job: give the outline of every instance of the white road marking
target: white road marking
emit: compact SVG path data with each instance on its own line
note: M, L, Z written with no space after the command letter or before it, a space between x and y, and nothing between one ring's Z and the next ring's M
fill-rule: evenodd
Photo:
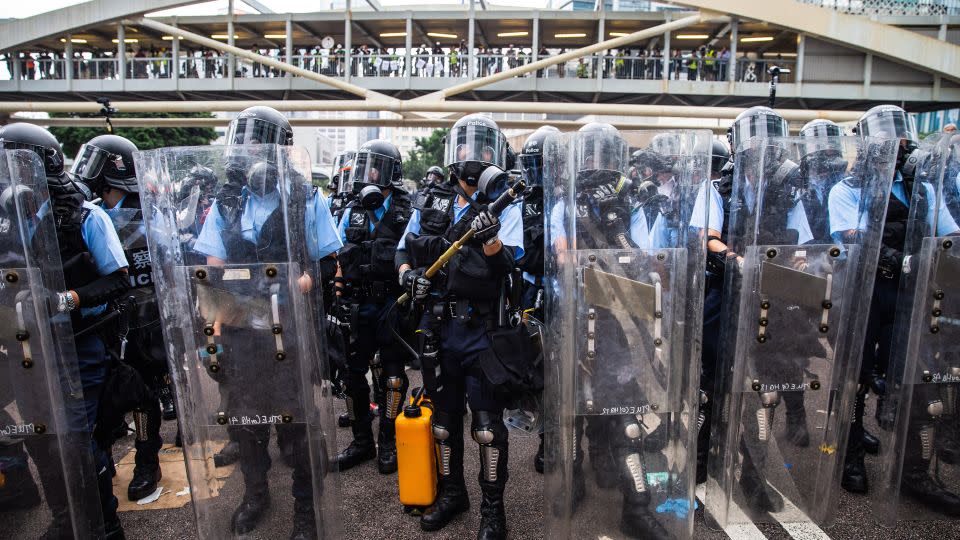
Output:
M722 530L733 540L766 540L767 538L752 521L733 500L730 500L730 507L728 513L728 525ZM705 508L705 493L706 489L704 484L696 486L696 497ZM708 482L716 482L713 478L709 478ZM720 486L715 486L718 490Z

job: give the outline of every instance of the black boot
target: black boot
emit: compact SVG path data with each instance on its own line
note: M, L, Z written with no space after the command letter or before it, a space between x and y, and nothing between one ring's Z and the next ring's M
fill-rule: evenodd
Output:
M270 495L268 490L255 492L245 491L243 498L239 506L232 516L231 523L231 528L234 533L239 534L246 534L256 528L263 516L270 506Z
M0 446L0 460L2 460L4 481L3 488L0 492L0 506L4 511L34 508L40 504L41 499L38 487L35 482L29 468L27 456L21 442L8 446Z
M537 452L535 456L534 463L534 467L537 473L544 474L544 437L543 433L540 433L539 438L539 444Z
M340 471L344 471L376 457L376 447L374 443L373 435L369 413L369 402L365 392L354 396L349 395L347 400L348 408L352 407L352 423L351 428L354 439L347 448L336 455L336 462Z
M394 419L387 418L386 415L381 415L380 428L378 434L377 459L378 470L380 474L391 474L396 473L398 468L397 461L397 453L395 435L395 428Z
M706 482L708 475L708 462L710 443L710 436L712 417L712 401L708 399L706 392L700 391L701 401L698 422L697 444L696 455L696 483L701 484Z
M161 381L157 392L160 401L162 413L162 419L166 421L175 420L177 416L172 388L168 379Z
M293 527L289 540L315 540L318 538L317 533L317 525L312 501L306 501L297 499L294 504Z
M235 463L239 457L239 446L237 442L233 441L229 441L221 450L214 455L214 463L215 467L224 467Z
M651 498L646 485L646 474L644 466L643 451L645 446L642 435L642 427L632 415L620 419L615 430L611 432L612 444L615 445L616 461L619 466L619 479L620 490L623 496L620 526L620 531L629 538L637 538L645 540L664 540L670 538L669 534L658 521L650 508Z
M338 423L338 427L343 428L351 427L352 423L349 413L345 412L339 415L337 423Z
M841 481L841 487L851 493L864 494L868 491L868 483L864 460L865 454L863 421L865 397L861 392L855 398L853 418L851 423L847 449Z
M747 506L754 511L769 512L780 512L784 506L783 498L770 487L748 453L744 453L741 476L739 484L744 496Z
M645 492L640 494L635 492L624 495L621 516L620 531L629 538L647 540L667 540L671 538L670 534L656 518L654 513L649 509L650 499L649 494Z
M508 433L501 414L481 410L473 412L472 437L478 443L481 463L478 479L482 494L480 513L481 520L476 540L507 540L507 527L503 497L508 475L507 467L509 454Z
M603 417L591 417L586 420L585 433L587 437L588 452L595 482L600 488L610 488L617 487L619 472L610 447L608 421Z
M913 467L909 471L905 469L901 483L901 493L923 504L932 510L953 517L960 517L960 497L946 489L942 483L932 477L925 468Z
M958 416L958 384L951 383L940 385L941 402L943 402L944 414L940 417L936 427L936 449L937 455L942 462L951 465L960 464L960 416ZM960 368L954 368L954 372Z
M104 523L104 540L125 540L125 533L120 520L117 516L113 519Z
M51 522L45 531L40 537L40 540L73 540L75 537L68 509L53 511L53 516Z
M457 429L450 430L435 422L434 431L440 476L438 481L439 491L436 501L421 515L420 522L421 529L428 532L440 530L458 515L469 510L470 504L463 476L463 435L461 430ZM454 421L461 422L459 417ZM443 438L438 437L443 433Z
M344 471L354 467L364 462L374 459L377 455L371 427L369 423L363 423L355 421L352 427L354 436L354 440L344 450L337 454L335 459L339 470Z
M878 455L880 450L880 440L876 437L871 434L864 428L862 438L864 451L872 455Z
M782 394L785 405L786 429L786 437L789 442L795 446L804 448L809 446L810 440L807 424L805 405L803 401L804 396L803 392L786 392Z
M128 499L131 501L137 501L152 494L156 490L158 482L162 479L162 473L159 463L152 465L139 465L135 466L132 478L128 486Z

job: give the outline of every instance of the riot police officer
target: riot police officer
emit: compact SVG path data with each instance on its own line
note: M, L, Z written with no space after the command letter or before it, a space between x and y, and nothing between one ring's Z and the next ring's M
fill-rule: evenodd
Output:
M867 389L872 387L879 394L884 392L885 375L890 364L901 276L910 214L916 215L940 236L957 233L958 227L941 197L939 207L935 209L937 198L934 189L926 179L916 177L922 164L923 153L914 123L902 108L894 105L880 105L870 109L857 123L857 133L862 137L899 138L896 167L884 224L877 270L866 333L858 388L841 485L848 491L865 494L869 489L864 459L864 400ZM930 456L926 448L932 441L923 441L919 433L907 431L908 442L905 447L901 490L904 494L955 515L960 513L960 496L949 491L929 474ZM839 182L831 190L829 199L831 232L835 235L855 235L863 225L858 222L857 211L860 206L859 190L845 182ZM937 408L932 399L930 403L916 404L912 407L918 411ZM911 430L917 430L924 422L909 423ZM919 239L913 238L911 242L919 245ZM881 426L887 421L881 417ZM922 187L914 185L922 181Z
M340 470L346 470L376 456L380 474L389 474L397 471L395 431L395 422L402 408L408 384L404 368L405 353L389 333L377 330L385 324L393 324L385 319L394 300L402 293L396 281L394 263L397 246L410 218L411 200L401 185L402 173L402 157L392 142L373 140L363 144L356 154L351 176L355 197L348 204L339 223L339 232L344 245L338 256L339 268L337 275L341 318L350 321L351 340L348 344L346 390L348 412L354 439L336 458ZM380 414L378 440L375 448L370 421L370 390L365 376L369 368L372 372Z
M129 273L131 290L123 303L123 335L108 345L118 360L133 367L139 372L142 382L142 389L123 388L132 395L140 395L142 399L133 413L136 437L135 469L128 490L128 499L138 500L152 493L161 477L159 451L162 446L160 431L162 417L159 396L163 387L169 392L166 376L167 370L157 304L152 285L152 274L140 207L137 178L133 158L136 146L126 138L114 135L102 135L94 138L80 148L71 171L72 175L85 183L101 201L100 205L112 219L131 266ZM128 411L116 411L120 416Z
M293 212L305 221L308 232L305 246L290 246L296 250L308 253L310 261L302 260L301 267L333 254L342 246L325 198L315 188L302 199L290 204L300 208L282 209L278 165L246 145L278 144L282 146L293 145L293 133L287 118L270 107L256 106L245 110L232 121L227 131L227 142L236 148L228 159L226 170L227 182L222 186L205 220L194 247L198 253L205 255L209 266L285 259L288 255L286 242L275 240L286 235L283 212ZM240 469L243 473L244 495L231 520L231 530L238 535L248 533L257 526L270 506L270 493L266 477L271 464L268 450L270 425L237 424L228 427L229 438L238 445ZM314 538L316 533L311 469L304 424L277 424L277 442L293 466L294 513L292 538ZM237 387L255 389L261 376L256 359L249 359L250 365L237 365L232 368L231 391L223 398L237 409L256 401L255 390L245 393L236 392ZM245 343L253 343L261 337L243 329L223 325L223 342L232 343L233 351L239 352ZM310 290L314 279L305 271L298 281L302 290Z
M560 132L553 126L542 126L527 138L518 157L521 173L527 188L522 201L521 213L523 217L524 245L524 255L518 262L518 266L521 271L519 308L542 322L543 312L544 233L543 183L544 152L546 137ZM544 469L544 438L541 430L538 449L534 462L535 470L542 474Z
M435 165L430 167L429 167L424 177L421 182L421 189L426 189L438 184L445 182L445 176L441 167Z
M498 217L486 209L494 194L490 191L481 194L480 185L492 177L505 179L507 140L494 121L477 113L463 117L455 123L446 141L445 158L450 174L450 185L437 186L418 200L397 252L397 268L401 285L415 301L425 303L422 325L431 334L424 339L424 349L438 345L439 378L432 398L436 409L432 419L440 472L437 501L420 517L423 531L437 531L470 507L463 475L463 443L462 420L467 402L472 414L471 434L480 447L481 465L479 479L482 495L479 540L504 539L507 533L503 494L507 480L508 436L502 417L506 403L504 394L490 383L482 371L482 363L494 353L488 333L497 325L499 300L505 293L504 282L524 253L522 223L519 206L511 204ZM429 279L423 274L449 243L462 237L471 227L475 232L473 238L452 259L444 275Z
M43 162L53 207L42 209L44 219L50 219L55 223L64 276L67 290L56 293L53 305L55 312L70 314L75 334L93 325L105 310L107 303L120 297L129 287L126 256L108 215L99 207L87 201L84 192L64 169L64 157L58 141L45 129L31 124L15 123L0 128L0 143L3 149L27 149L37 153ZM104 343L94 331L75 338L83 396L83 410L79 419L70 415L72 421L85 424L91 434L98 417L98 409L104 387L108 377L109 362ZM124 539L123 529L116 512L118 500L113 496L109 449L91 438L97 474L98 489L106 537L112 539ZM63 509L53 508L53 520L47 534L53 538L59 538L73 530Z

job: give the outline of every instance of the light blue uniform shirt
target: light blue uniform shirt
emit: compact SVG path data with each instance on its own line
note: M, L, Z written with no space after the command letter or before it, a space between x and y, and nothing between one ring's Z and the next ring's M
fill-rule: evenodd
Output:
M842 180L831 189L829 197L829 213L831 234L836 242L840 242L842 233L849 230L867 230L867 215L860 215L860 204L861 188L852 186ZM941 198L939 206L936 212L936 231L939 236L948 235L956 232L960 229ZM901 175L898 170L895 176L891 191L894 196L904 204L908 205L904 183ZM926 222L929 226L934 227L935 211L932 204L928 204ZM927 201L933 201L935 194L933 188L929 183L923 183L927 193Z
M690 227L700 229L704 229L704 217L705 207L709 206L708 224L706 228L720 232L722 232L724 223L723 206L723 201L722 197L717 190L712 180L707 180L702 183L697 195L692 212L690 222Z
M501 227L498 236L502 243L515 249L515 260L519 260L524 255L523 244L523 229L520 205L517 201L505 208L499 217ZM419 235L421 230L420 213L419 209L413 209L409 222L398 244L398 250L405 250L405 240L408 233ZM470 207L469 203L459 207L460 196L455 199L454 208L454 218L453 223L459 222ZM477 193L471 198L476 199Z
M81 236L92 258L98 273L102 276L108 275L128 266L124 250L111 219L102 208L88 201L84 201L82 207L90 212L81 224ZM82 317L98 315L104 312L106 308L106 304L98 306L81 308L80 313ZM38 219L42 219L50 210L49 203L45 203L38 212Z
M346 229L349 223L349 219L352 213L354 207L349 207L344 211L338 226L338 233L342 242L346 243ZM374 215L377 221L381 220L389 208L392 197L392 192L387 195L382 205L374 211ZM374 232L375 225L371 219L368 227L370 232Z
M797 200L787 214L786 228L798 231L798 245L805 244L814 238L806 214L805 208L802 201ZM752 187L742 190L747 207L751 213L753 212L756 198L756 193ZM747 182L754 183L748 179Z
M648 228L645 214L642 209L638 207L633 209L631 213L629 236L631 240L640 248L647 248L650 246ZM567 238L565 219L565 201L560 201L554 207L549 217L550 236L553 241L563 238ZM573 246L568 245L568 249L573 249Z
M308 232L306 240L309 256L315 261L339 250L343 245L337 232L337 228L325 199L317 190L306 203L305 227ZM257 242L260 230L273 211L279 206L281 199L279 191L275 190L262 196L252 194L244 188L245 203L240 220L241 235L245 241ZM227 260L227 254L220 235L226 225L214 200L194 247L196 251L204 255Z

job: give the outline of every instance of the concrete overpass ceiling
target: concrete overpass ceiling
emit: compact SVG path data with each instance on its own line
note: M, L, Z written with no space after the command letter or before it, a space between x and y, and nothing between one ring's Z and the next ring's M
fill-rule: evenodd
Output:
M518 47L531 47L533 36L533 28L532 21L527 19L478 19L477 24L484 34L488 42L491 47L506 47L512 44ZM500 34L513 34L511 35L501 36ZM541 33L543 26L541 22ZM518 35L524 33L526 35Z

